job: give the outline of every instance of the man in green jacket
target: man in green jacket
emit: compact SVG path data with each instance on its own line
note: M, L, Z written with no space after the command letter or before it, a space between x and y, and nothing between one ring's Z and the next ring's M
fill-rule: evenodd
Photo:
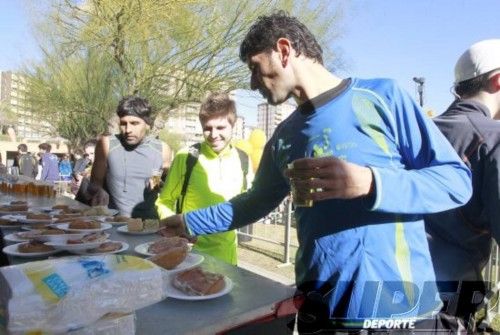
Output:
M207 97L201 106L199 116L205 141L180 151L176 154L164 186L156 202L156 206L160 220L175 214L210 206L227 200L242 192L249 186L253 176L248 165L249 161L231 143L233 128L236 121L236 109L234 101L226 93L214 93ZM237 236L235 230L199 237L193 248L234 265L237 263Z

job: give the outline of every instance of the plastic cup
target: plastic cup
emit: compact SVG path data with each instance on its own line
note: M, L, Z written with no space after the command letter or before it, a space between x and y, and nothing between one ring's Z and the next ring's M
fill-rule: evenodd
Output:
M160 185L161 181L162 171L161 169L153 169L152 172L152 174L150 178L150 185L151 189L153 189Z
M290 180L291 193L292 201L294 206L297 207L312 207L314 203L313 200L309 199L304 199L297 191L293 179ZM293 162L288 164L288 169L293 169ZM310 193L314 192L311 188Z

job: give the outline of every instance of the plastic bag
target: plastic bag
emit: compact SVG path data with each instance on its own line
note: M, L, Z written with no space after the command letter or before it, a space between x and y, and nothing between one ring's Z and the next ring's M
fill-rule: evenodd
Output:
M67 335L135 335L136 326L135 323L135 313L127 314L116 314L112 313L105 316L93 324L85 327L81 329L69 332Z
M3 310L4 322L9 334L22 334L32 331L55 334L64 333L91 325L108 313L129 313L162 300L166 297L168 280L163 270L147 260L129 255L102 255L86 257L69 257L33 262L0 268L0 305Z

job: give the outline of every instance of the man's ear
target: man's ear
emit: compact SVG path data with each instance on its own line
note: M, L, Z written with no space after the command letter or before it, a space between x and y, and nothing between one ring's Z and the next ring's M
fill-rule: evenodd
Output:
M498 73L493 74L489 79L490 90L491 90L494 92L499 92L500 90L500 72L496 72Z
M290 40L289 40L285 38L279 38L277 42L276 43L277 50L283 67L286 67L289 61L290 57L292 53L292 46Z

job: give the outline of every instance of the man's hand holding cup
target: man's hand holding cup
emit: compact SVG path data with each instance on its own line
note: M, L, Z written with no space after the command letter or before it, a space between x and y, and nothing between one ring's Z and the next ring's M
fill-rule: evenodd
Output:
M285 175L290 178L290 182L292 193L292 197L296 196L300 200L294 199L294 204L304 207L306 204L312 206L312 202L328 199L351 199L366 196L372 193L374 186L374 180L372 171L370 168L362 166L334 157L321 157L319 158L303 158L293 161L285 172Z

